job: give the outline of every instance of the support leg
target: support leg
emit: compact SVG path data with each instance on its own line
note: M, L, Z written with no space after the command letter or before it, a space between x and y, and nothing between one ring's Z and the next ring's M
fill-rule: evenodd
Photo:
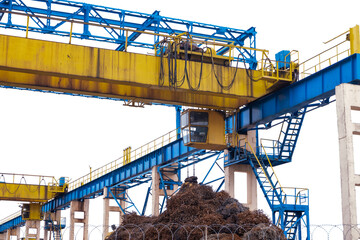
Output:
M110 221L109 223L110 212L115 212L119 213L119 226L122 222L122 219L123 213L121 209L126 209L126 204L125 200L119 200L121 207L121 208L118 206L110 206L110 202L111 198L109 194L108 193L109 190L106 186L104 189L103 209L103 238L105 238L108 234L109 233Z
M235 190L235 177L234 179L235 172L241 172L246 173L247 177L247 202L243 204L253 210L257 209L257 181L255 176L251 168L251 166L247 165L237 164L236 164L229 166L225 167L225 191L228 192L231 197L235 196L234 188ZM255 149L256 143L256 135L255 131L252 131L248 133L247 138L249 142L254 149ZM227 154L225 151L224 155L227 156Z
M74 240L75 238L75 223L82 223L83 225L83 240L88 240L88 229L89 209L89 199L85 199L82 201L72 201L70 205L70 240ZM81 218L75 218L75 212L83 212L85 217Z
M360 110L360 86L349 84L342 84L336 87L336 99L338 128L339 146L340 160L341 184L342 206L342 215L344 227L344 234L343 239L348 240L357 239L360 237L357 227L356 192L356 186L360 186L360 175L355 174L354 161L354 156L353 135L360 135L360 124L352 122L351 115L351 110Z

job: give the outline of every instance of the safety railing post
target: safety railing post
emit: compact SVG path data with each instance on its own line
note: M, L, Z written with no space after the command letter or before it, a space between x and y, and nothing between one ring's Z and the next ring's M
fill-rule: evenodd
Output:
M29 15L27 15L27 21L26 34L26 38L28 38L29 22Z
M70 29L69 40L69 44L71 44L72 37L73 27L73 21L71 21Z
M126 30L126 34L125 45L125 52L127 52L128 42L128 30Z

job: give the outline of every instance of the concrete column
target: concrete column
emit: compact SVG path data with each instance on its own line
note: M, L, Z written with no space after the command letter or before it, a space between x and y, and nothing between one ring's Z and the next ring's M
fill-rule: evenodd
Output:
M236 165L232 165L228 167L225 167L225 191L228 192L231 197L235 197L234 191L235 189L235 183L234 178L235 172L239 172L246 173L247 177L247 190L246 188L247 196L247 202L242 204L251 209L249 210L253 210L257 209L257 181L255 176L251 168L252 167L248 165L244 165L238 164Z
M8 229L6 232L6 237L5 238L6 240L10 240L11 236L11 229Z
M48 240L49 232L48 230L44 229L44 240ZM51 235L51 234L50 233L50 235Z
M83 225L83 240L88 240L88 234L89 206L89 199L85 199L82 201L72 201L70 205L70 240L74 240L75 238L75 223L82 223ZM81 218L75 218L75 212L83 212L85 217Z
M160 177L158 172L157 169L158 166L154 166L153 168L152 166L152 216L158 216L159 214L159 206L160 188Z
M40 240L40 221L36 220L27 220L25 224L25 240L30 240L28 239L35 238L36 240ZM36 233L34 234L30 234L29 231L31 229L35 229L36 231Z
M242 204L251 209L249 210L253 210L257 209L257 181L255 176L251 168L251 166L247 165L239 164L235 164L225 168L225 191L228 192L231 197L235 197L235 180L234 178L235 172L239 172L246 173L247 177L247 202ZM251 145L255 152L256 142L256 131L249 131L247 136L245 135L240 136L240 139L247 137L248 141ZM250 148L246 150L250 150ZM225 151L225 155L227 155L226 153Z
M107 187L105 187L104 190L103 209L103 238L105 238L109 232L109 229L110 225L109 220L110 212L118 212L119 214L119 226L122 222L122 219L123 213L120 207L118 206L110 206L110 199L112 198L107 197L108 195L108 191L109 191ZM126 202L123 200L119 200L121 206L124 210L126 207Z
M158 171L157 172L158 166L154 166L152 169L152 216L158 216L160 211L159 198L161 196L165 196L164 190L160 188L160 175ZM161 170L164 174L165 171L167 173L162 175L165 182L167 180L180 181L179 176L175 173L174 173L172 168L166 169L165 168ZM168 189L167 188L166 193L168 196L171 195L177 190L178 186L176 184L172 190Z
M20 227L15 227L17 228L9 229L7 230L5 234L4 239L2 239L0 236L0 240L9 240L11 239L11 236L16 236L18 240L19 238L20 240Z
M360 186L360 175L355 174L354 163L354 157L353 134L360 135L360 123L353 123L351 117L351 110L360 110L360 86L349 84L342 84L336 87L336 96L337 116L338 132L339 144L340 166L341 187L342 203L342 215L344 227L344 234L343 239L348 240L358 239L360 237L357 225L356 194L356 186ZM356 160L360 162L360 159Z
M20 240L21 228L22 227L17 227L16 230L16 234L17 240Z

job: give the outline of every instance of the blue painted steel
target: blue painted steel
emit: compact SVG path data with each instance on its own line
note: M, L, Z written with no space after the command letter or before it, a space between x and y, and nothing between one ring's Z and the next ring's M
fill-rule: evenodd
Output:
M290 64L289 64L291 60L290 57L290 51L286 50L284 50L275 54L275 59L278 65L277 67L280 69L284 68L289 68L290 66Z
M105 187L110 187L126 180L136 179L140 175L148 173L153 166L160 165L175 160L180 157L185 156L197 151L196 149L184 146L182 139L178 139L171 143L142 157L115 170L76 189L62 195L54 199L43 205L42 210L43 212L47 212L65 208L69 205L71 201L87 198L93 198L103 194L102 190Z
M147 205L151 190L152 184L152 182L148 188L145 199L142 212L141 215L144 216L146 211Z
M178 140L181 136L181 116L182 106L177 106L175 107L176 111L176 124L177 138Z
M207 178L215 165L216 165L220 166L217 164L217 160L218 161L221 154L219 154L214 161L207 173L204 178L200 183L201 184L207 184L205 183L204 183Z
M247 144L240 147L243 148L242 157L247 159L253 171L261 189L273 213L273 224L279 225L284 232L285 236L290 240L301 239L302 225L302 219L306 218L305 226L307 234L306 239L310 240L309 208L309 199L308 190L302 195L295 189L293 194L284 192L279 183L277 178L272 171L268 172L269 166L265 163L267 160L265 155L257 155L257 160L251 152L247 151Z
M59 36L70 36L70 27L64 27L66 21L76 20L77 22L90 23L95 23L103 26L104 31L91 31L92 26L84 24L82 31L73 28L72 38L86 39L91 40L114 43L118 45L116 49L121 51L125 50L125 46L126 34L124 30L114 29L117 27L171 35L186 32L190 33L194 37L206 40L215 38L219 41L225 43L233 42L235 45L256 48L256 32L254 27L244 30L185 20L174 18L166 17L159 15L159 11L149 14L102 6L88 4L79 2L62 0L36 0L44 3L44 7L39 7L39 4L31 4L35 1L17 0L4 0L0 2L0 9L7 11L14 11L29 14L32 22L28 30L40 33L53 34ZM133 33L128 36L128 46L130 46L153 49L155 43L159 42L159 37L155 36L151 38L139 40L140 33ZM12 22L12 14L6 13L0 15L0 27L16 29L26 31L26 21L22 24L16 24ZM240 60L244 58L251 68L256 67L256 51L242 49ZM50 17L62 18L56 21L49 19L40 18L39 15ZM223 48L217 53L222 55L228 51L228 48ZM3 18L7 14L9 18Z
M23 226L25 224L25 220L22 219L22 216L18 216L18 217L12 219L0 225L0 233L4 232L8 229L10 229L16 226Z
M288 159L291 161L293 153L295 149L298 138L304 119L306 111L306 106L305 108L292 114L288 119L284 119L287 124L286 130L281 129L281 133L283 136L282 141L280 147L279 158L282 159Z
M181 169L188 167L215 156L222 153L218 151L210 151L199 149L199 150L186 157L180 158L172 162L159 166L157 170L160 176L160 187L163 191L164 195L164 199L160 205L160 213L162 213L165 208L165 206L169 197L167 193L166 189L174 189L174 185L181 186L182 182L177 180L173 180L166 175L170 172L177 175L179 180L181 177ZM175 191L173 194L177 192Z
M354 54L324 69L282 89L250 103L245 107L239 110L237 114L237 133L244 133L248 129L255 127L256 125L268 123L282 115L288 113L295 112L305 107L311 103L318 100L328 98L334 95L336 86L343 83L357 83L360 79L360 54Z

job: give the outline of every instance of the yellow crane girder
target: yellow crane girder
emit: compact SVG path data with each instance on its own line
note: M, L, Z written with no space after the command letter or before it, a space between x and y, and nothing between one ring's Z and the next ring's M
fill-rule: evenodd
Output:
M128 99L137 102L153 102L219 109L234 109L267 94L269 90L269 81L261 79L253 82L249 76L249 70L244 69L190 61L187 62L188 76L189 81L185 80L183 84L175 88L169 87L169 74L168 59L150 55L117 51L105 49L17 37L12 36L0 35L0 84L10 86L57 91L106 97ZM175 75L179 81L184 77L185 60L176 60L178 70ZM220 85L228 86L233 79L234 83L230 89L226 89ZM201 82L199 88L194 90L200 80L201 74Z
M36 202L46 202L54 197L60 193L64 193L66 186L58 186L38 185L28 184L6 183L0 182L0 200L13 201Z

